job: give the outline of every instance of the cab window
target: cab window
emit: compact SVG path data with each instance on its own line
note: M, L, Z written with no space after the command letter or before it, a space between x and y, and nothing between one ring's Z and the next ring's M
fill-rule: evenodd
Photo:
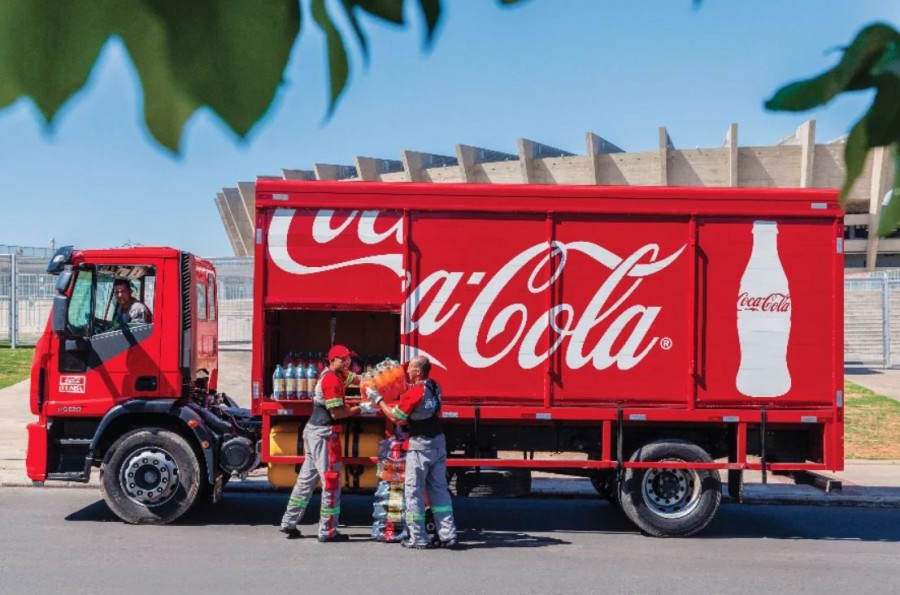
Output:
M68 320L70 331L77 336L91 336L121 330L126 327L152 323L152 305L155 292L155 270L151 267L139 265L103 265L79 270L69 301Z
M207 294L205 281L196 285L198 319L202 321L207 321Z
M71 333L77 336L86 336L89 332L90 328L92 305L91 295L94 275L92 270L82 270L77 273L76 280L70 298L68 312L68 325Z
M210 273L208 276L208 299L209 321L216 321L217 317L217 289L215 277Z

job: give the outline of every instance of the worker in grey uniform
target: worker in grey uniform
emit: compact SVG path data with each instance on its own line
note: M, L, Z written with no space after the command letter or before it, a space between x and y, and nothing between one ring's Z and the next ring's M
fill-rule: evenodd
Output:
M342 345L335 345L328 353L329 366L320 376L313 400L313 412L303 432L305 459L290 497L287 508L282 520L280 529L290 540L302 537L297 525L302 518L319 479L322 484L318 541L322 543L348 541L348 536L337 531L340 508L340 475L341 469L340 420L360 413L360 406L347 407L344 402L345 388L353 380L348 375L349 362L354 353Z
M454 549L459 546L453 514L453 508L446 477L446 443L440 420L441 392L439 385L430 377L431 362L424 356L417 356L408 363L408 374L412 387L401 396L398 405L391 407L383 401L375 388L367 391L367 396L393 423L406 426L409 436L405 470L405 495L407 511L406 518L410 537L402 542L403 547L418 549L428 549L432 547L425 525L425 503L424 498L426 490L437 528L439 539L435 546Z

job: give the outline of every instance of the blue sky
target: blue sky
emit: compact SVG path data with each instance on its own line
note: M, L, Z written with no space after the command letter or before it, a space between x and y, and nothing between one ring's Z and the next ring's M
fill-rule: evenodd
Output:
M154 144L143 124L139 82L120 44L108 43L86 87L66 105L49 134L30 101L22 100L0 112L0 244L46 246L51 238L81 247L117 246L127 242L176 246L208 257L232 254L212 199L218 190L287 168L312 169L313 162L353 164L355 155L398 159L402 149L452 155L457 142L514 153L520 136L583 155L585 131L595 132L628 151L656 150L658 125L666 125L677 148L720 147L730 122L738 122L740 146L771 145L811 117L816 118L819 143L844 134L867 105L868 95L845 98L808 115L767 113L761 103L785 82L815 74L835 64L840 54L828 50L849 42L862 25L878 19L899 26L900 2L890 0L705 1L697 11L690 0L611 2L584 0L534 0L510 9L485 0L444 0L448 5L433 51L423 53L421 16L408 1L409 27L401 28L365 21L371 44L371 66L365 71L356 51L351 85L332 119L325 122L327 90L323 38L307 21L271 110L244 141L237 140L208 110L196 113L185 129L182 156L174 157Z

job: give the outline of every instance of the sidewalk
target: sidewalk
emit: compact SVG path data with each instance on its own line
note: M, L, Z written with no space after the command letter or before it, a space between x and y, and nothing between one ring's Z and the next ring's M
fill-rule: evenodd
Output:
M843 491L839 493L827 493L813 486L795 485L786 477L769 475L767 484L763 486L759 473L745 473L744 502L756 504L785 504L900 508L900 461L847 460L845 471L825 475L843 482ZM25 473L25 457L27 442L26 424L34 420L29 410L29 381L0 390L0 487L32 486ZM536 475L533 485L534 496L597 497L588 480L550 476ZM263 469L255 473L245 481L231 481L226 489L230 491L244 490L265 491L274 489L267 483ZM241 386L245 380L240 373L227 384L223 381L223 390L229 391L240 400ZM98 487L96 471L89 484L47 483L46 487ZM885 375L893 394L900 396L900 370L897 374ZM885 389L872 387L882 394L886 394ZM848 379L858 382L849 375Z
M845 371L845 379L880 394L896 400L900 401L900 369L859 366L846 366Z

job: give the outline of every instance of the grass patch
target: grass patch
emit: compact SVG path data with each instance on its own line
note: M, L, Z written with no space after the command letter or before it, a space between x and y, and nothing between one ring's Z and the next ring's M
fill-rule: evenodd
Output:
M15 349L5 348L0 348L0 389L10 386L28 378L30 374L32 360L34 353L34 348L19 348Z
M845 382L845 459L900 459L900 402L878 394L868 389L851 382Z

